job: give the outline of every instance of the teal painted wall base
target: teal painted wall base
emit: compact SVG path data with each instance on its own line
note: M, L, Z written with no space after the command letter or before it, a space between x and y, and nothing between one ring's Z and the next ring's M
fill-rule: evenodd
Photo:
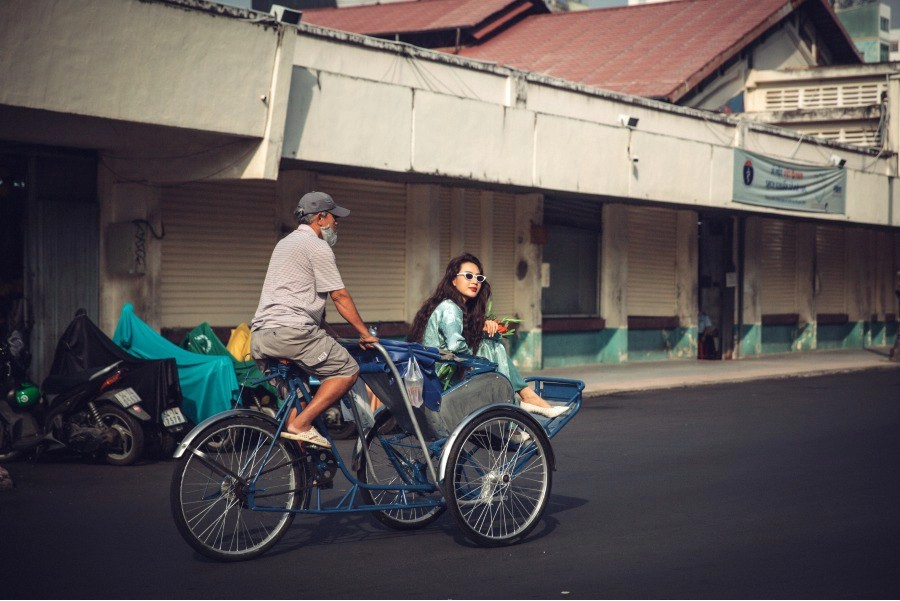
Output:
M512 358L513 362L520 371L533 371L541 369L541 351L542 335L540 331L534 331L526 333L518 333L513 337L508 338L505 340L509 356Z
M670 359L695 359L697 355L697 331L696 327L656 330L628 330L627 339L628 343L627 352L629 361L661 360Z
M795 337L792 346L792 350L797 351L808 351L815 350L816 346L816 328L811 324L806 324L797 328L794 334Z
M898 322L894 321L888 322L875 321L867 323L868 329L865 334L866 346L893 346L896 339L898 328Z
M867 343L872 325L865 322L851 322L846 324L828 325L806 324L801 327L794 325L779 325L763 326L754 324L743 326L739 346L742 356L778 353L820 350L863 348ZM876 339L887 340L888 325L876 325ZM879 342L888 345L893 343L891 338L890 342Z
M739 357L758 355L762 353L762 326L758 324L743 324L740 329L738 342L736 346Z
M860 348L864 347L865 331L864 322L849 322L845 324L829 325L819 325L817 328L817 349L821 350L832 349Z
M782 326L763 326L761 334L761 354L776 353L784 353L794 350L793 345L796 336L797 330L796 326L788 325Z
M633 361L676 360L695 360L697 356L697 328L678 328L663 330L635 330L608 328L601 331L553 333L533 333L519 336L512 355L521 369L529 370L601 363L618 364ZM855 322L841 325L820 325L815 324L766 326L755 324L742 326L737 346L738 352L737 358L757 355L835 349L864 348L868 346L892 346L897 336L898 322ZM537 356L538 347L544 352L542 366L526 367L525 359Z
M543 367L545 368L597 363L610 363L615 364L622 363L628 360L628 338L626 329L607 328L600 331L581 332L547 333L542 335Z

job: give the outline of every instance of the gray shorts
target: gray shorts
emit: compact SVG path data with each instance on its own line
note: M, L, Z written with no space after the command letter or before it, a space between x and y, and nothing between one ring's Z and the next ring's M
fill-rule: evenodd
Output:
M285 358L295 361L306 372L323 381L330 378L354 376L359 370L358 363L354 360L343 346L317 326L306 326L298 328L281 327L252 331L251 336L251 354L261 371L265 368L266 358Z

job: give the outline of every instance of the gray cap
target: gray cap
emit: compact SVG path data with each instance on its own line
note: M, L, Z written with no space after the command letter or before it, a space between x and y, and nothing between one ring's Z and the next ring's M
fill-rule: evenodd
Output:
M294 211L294 215L298 220L305 215L328 212L339 218L346 217L351 213L348 209L338 206L330 195L326 193L317 191L313 191L303 195L299 201Z

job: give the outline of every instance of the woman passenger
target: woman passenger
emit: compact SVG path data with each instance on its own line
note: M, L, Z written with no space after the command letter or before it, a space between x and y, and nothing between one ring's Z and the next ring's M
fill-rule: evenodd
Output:
M441 280L434 291L418 311L414 319L408 336L409 340L456 353L462 353L479 356L497 364L499 372L508 378L521 399L521 407L529 412L552 418L565 413L570 407L549 405L525 381L507 354L504 346L495 336L500 325L497 321L486 319L486 308L491 295L490 285L484 276L481 262L473 255L465 253L450 260Z

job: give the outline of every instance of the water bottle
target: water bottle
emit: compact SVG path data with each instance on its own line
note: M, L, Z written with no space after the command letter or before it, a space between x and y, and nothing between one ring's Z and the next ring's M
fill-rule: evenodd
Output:
M406 373L404 377L404 382L411 404L415 407L421 407L423 403L423 399L422 395L423 389L423 376L416 360L412 356L408 361Z

